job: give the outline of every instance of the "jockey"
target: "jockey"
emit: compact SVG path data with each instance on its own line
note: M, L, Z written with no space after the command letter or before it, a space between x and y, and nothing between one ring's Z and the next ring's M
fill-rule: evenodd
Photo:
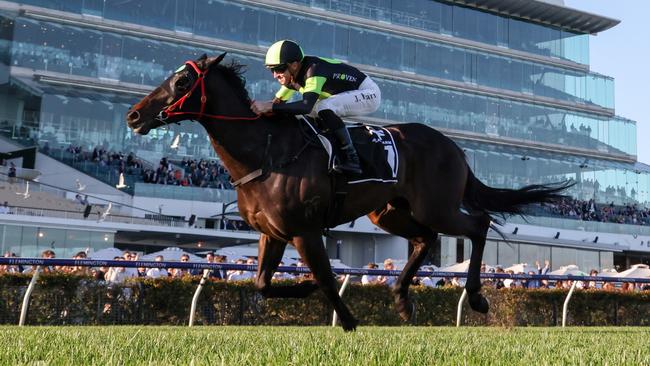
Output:
M283 40L273 44L266 53L265 65L272 71L274 78L282 85L273 100L266 102L255 101L250 108L259 115L270 111L294 115L306 114L320 117L325 127L333 131L339 142L343 153L340 165L335 166L335 170L356 173L361 173L359 158L348 131L340 117L357 116L373 113L378 109L381 98L381 91L371 78L356 68L337 60L312 56L305 56L300 46L295 41ZM290 103L286 103L296 91L302 93L302 100Z

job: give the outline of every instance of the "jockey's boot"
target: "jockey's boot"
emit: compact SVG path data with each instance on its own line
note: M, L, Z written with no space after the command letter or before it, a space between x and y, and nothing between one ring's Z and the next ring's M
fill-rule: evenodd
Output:
M335 165L334 169L338 171L360 174L362 173L359 158L348 131L346 127L343 127L333 131L341 146L341 153L339 156L340 164Z

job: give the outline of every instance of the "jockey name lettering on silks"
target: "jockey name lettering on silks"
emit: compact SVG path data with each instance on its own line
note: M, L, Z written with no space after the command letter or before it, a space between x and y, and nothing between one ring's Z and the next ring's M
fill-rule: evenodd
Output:
M361 93L361 96L357 95L353 96L355 97L355 102L360 102L366 100L371 100L376 98L377 97L376 94L372 93L373 94L367 93Z

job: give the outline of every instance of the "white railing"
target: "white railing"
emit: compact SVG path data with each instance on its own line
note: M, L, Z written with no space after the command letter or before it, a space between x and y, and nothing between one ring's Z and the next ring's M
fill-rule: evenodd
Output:
M217 263L168 262L140 261L93 260L83 259L53 259L31 258L0 258L0 265L16 266L20 265L37 266L27 291L24 297L19 325L23 325L26 318L30 295L34 289L39 271L39 267L53 266L76 267L93 267L164 268L204 269L203 276L193 297L190 307L190 321L189 326L193 325L197 302L203 286L210 271L227 270L257 271L257 265ZM576 286L577 281L622 282L637 283L650 283L650 278L624 278L593 276L550 275L541 275L481 273L481 278L486 279L548 280L555 281L559 280L563 281L568 280L574 281L573 285L565 299L562 317L562 326L565 327L568 314L568 305ZM337 274L346 274L345 279L338 294L342 297L352 275L368 275L399 276L402 271L394 270L385 270L358 268L333 268L332 271ZM423 277L427 276L436 277L455 277L464 278L468 276L466 272L419 271L414 276ZM309 273L310 269L306 267L295 267L279 266L277 272L286 272ZM463 305L467 296L464 290L458 303L456 327L461 325ZM333 317L332 325L336 323L336 317Z
M23 207L9 207L9 214L25 216L71 219L78 220L97 221L99 215L95 212L91 213L87 218L84 218L84 213L80 211L69 211L50 209ZM153 218L147 218L130 216L116 215L109 215L101 221L106 222L157 226L174 227L183 227L187 226L187 221L179 219L164 216Z

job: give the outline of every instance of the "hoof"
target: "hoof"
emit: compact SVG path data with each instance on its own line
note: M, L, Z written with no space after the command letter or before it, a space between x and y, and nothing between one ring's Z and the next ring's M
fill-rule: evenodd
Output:
M346 332L351 332L356 331L357 326L359 322L357 319L353 318L351 320L344 322L343 321L341 322L343 330Z
M488 313L489 309L489 303L486 298L479 293L477 292L478 293L471 294L469 295L468 300L470 306L473 310L484 314Z

